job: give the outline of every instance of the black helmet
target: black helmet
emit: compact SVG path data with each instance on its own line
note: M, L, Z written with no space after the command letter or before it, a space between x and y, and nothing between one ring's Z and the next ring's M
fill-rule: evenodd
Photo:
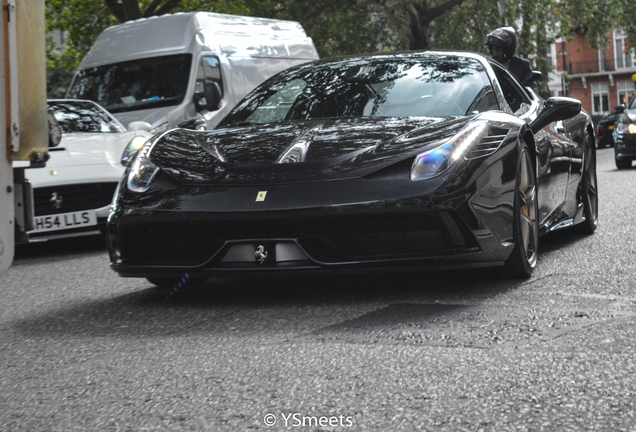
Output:
M485 45L498 47L504 49L504 56L507 60L511 59L515 52L517 47L517 37L514 28L510 27L502 27L493 31L487 35L487 39Z

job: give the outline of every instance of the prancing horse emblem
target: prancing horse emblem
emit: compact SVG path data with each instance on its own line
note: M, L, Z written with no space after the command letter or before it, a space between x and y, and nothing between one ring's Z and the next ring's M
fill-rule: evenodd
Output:
M58 193L54 192L51 197L49 201L56 209L59 209L61 207L63 200L62 196L57 194Z
M259 245L256 249L254 254L257 262L260 264L264 264L267 258L268 252L265 246L261 245Z

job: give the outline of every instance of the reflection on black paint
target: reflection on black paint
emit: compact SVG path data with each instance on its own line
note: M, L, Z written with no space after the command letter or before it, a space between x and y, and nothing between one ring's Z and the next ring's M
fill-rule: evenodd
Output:
M152 150L151 160L178 181L184 184L217 184L262 183L323 180L366 175L365 170L376 170L382 168L382 164L388 165L413 156L422 151L452 137L471 118L375 118L302 121L253 127L231 128L208 132L176 130L165 135ZM308 147L305 163L277 164L279 156L301 138Z
M491 89L490 84L480 64L476 60L453 56L431 56L424 54L418 56L357 57L338 61L294 68L267 81L253 92L221 122L220 128L234 125L328 118L349 118L370 116L389 117L422 116L434 117L447 116L461 116L469 114L486 89Z

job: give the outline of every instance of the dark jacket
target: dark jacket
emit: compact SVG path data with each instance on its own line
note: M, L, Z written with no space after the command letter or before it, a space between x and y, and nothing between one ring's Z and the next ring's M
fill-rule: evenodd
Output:
M521 84L526 85L531 85L531 83L523 83L532 76L532 70L529 61L520 58L516 56L513 56L506 66L510 73L514 75L518 79Z

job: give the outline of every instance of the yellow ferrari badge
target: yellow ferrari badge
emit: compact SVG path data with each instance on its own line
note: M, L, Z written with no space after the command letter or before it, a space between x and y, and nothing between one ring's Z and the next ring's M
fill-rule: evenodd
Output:
M267 191L260 191L257 195L256 202L260 202L265 201L265 196L266 198Z

